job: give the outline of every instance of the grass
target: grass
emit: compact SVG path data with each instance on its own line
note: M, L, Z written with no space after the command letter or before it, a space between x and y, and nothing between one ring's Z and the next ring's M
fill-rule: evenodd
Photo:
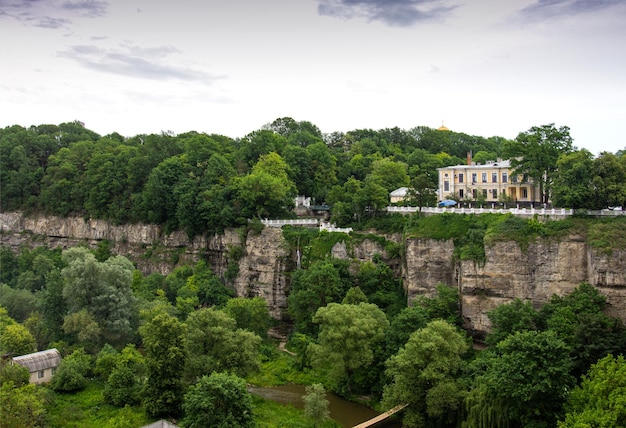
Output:
M103 386L95 382L90 382L85 390L73 393L51 393L52 398L47 407L47 421L46 426L52 428L60 427L67 428L100 428L127 427L132 428L142 426L153 422L141 407L130 407L120 408L103 403L102 396Z
M282 428L286 427L295 428L309 428L313 427L324 428L342 427L339 424L331 420L316 424L313 420L305 415L303 410L298 409L291 405L287 405L274 402L255 395L252 395L254 407L253 413L255 417L255 421L259 428Z
M280 352L273 360L262 362L259 372L249 375L246 379L248 383L259 386L266 387L288 384L310 385L314 383L320 383L324 384L324 380L319 374L305 368L303 371L298 370L296 358L299 357L290 355L284 352Z

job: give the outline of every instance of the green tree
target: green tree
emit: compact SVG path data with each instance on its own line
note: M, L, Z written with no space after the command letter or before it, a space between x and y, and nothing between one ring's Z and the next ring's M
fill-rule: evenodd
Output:
M186 356L186 326L175 318L165 313L160 313L139 328L142 339L148 375L143 393L143 403L148 414L156 417L170 415L178 415L180 411L184 386L181 378L183 373Z
M596 191L596 208L605 208L615 206L626 206L626 155L622 155L621 159L612 153L604 152L594 160L595 176L593 180L593 185Z
M343 378L348 392L352 393L352 379L356 370L368 366L374 362L376 357L382 355L385 334L390 324L385 315L375 304L361 303L357 305L350 305L331 303L319 309L312 320L321 326L317 344L310 345L310 350L314 367L319 367L327 371L331 377L338 380Z
M392 408L398 405L408 404L403 417L403 426L412 427L447 426L455 422L460 413L463 390L457 379L464 366L463 355L469 350L468 339L452 325L442 320L435 320L413 333L399 352L387 361L387 374L392 382L384 388L383 405L387 408Z
M314 262L307 270L297 270L293 275L291 292L288 298L288 311L294 321L295 327L298 332L315 336L317 335L317 326L313 323L312 318L318 309L332 302L339 302L345 294L344 285L338 271L330 260L322 260Z
M261 344L261 338L252 332L237 328L237 322L225 312L211 308L204 308L192 313L187 320L188 330L186 344L186 350L187 358L184 371L186 380L192 382L204 375L209 375L214 372L229 372L241 376L245 376L258 369L260 360L259 348Z
M0 349L6 354L17 356L31 353L36 350L36 340L27 328L20 324L11 324L0 329Z
M487 314L492 324L492 328L487 337L486 342L491 345L495 345L512 334L521 331L533 331L537 329L539 314L533 308L529 301L525 302L518 298L509 303L500 305Z
M586 427L605 428L626 426L626 361L622 355L616 357L608 355L592 366L588 373L583 378L581 384L572 390L567 399L565 419L558 422L558 428L577 428Z
M371 170L369 177L374 180L383 187L386 191L388 193L400 187L405 187L409 185L409 176L407 170L407 165L404 163L395 161L389 158L384 158L375 161L372 163Z
M316 427L321 423L322 423L330 417L329 402L326 398L326 392L322 384L316 383L306 387L306 394L303 398L304 404L304 411L306 415L314 420L314 426Z
M541 427L554 426L560 415L568 392L575 383L575 379L570 373L572 365L570 358L571 349L551 331L542 332L534 331L522 331L513 334L496 345L494 352L487 355L485 375L476 378L476 385L484 384L488 391L486 404L493 402L505 403L506 418L512 426Z
M45 426L45 391L32 384L17 387L10 381L0 385L0 413L3 427L18 428L35 428Z
M56 391L70 392L84 389L87 385L88 379L92 372L92 357L85 353L84 349L80 348L63 359L57 369L57 371L53 377L50 384L52 389Z
M588 151L584 149L567 154L562 154L557 161L557 169L555 173L553 187L553 202L555 206L569 208L580 209L578 208L594 209L596 202L596 192L594 188L595 168L594 169L593 155Z
M24 367L19 364L2 364L0 367L0 385L3 385L9 382L12 382L14 387L18 388L26 385L29 383L30 375L28 369Z
M276 153L270 153L261 157L252 169L251 173L243 177L238 177L234 184L237 193L236 204L239 209L242 218L263 217L267 218L285 216L293 207L296 187L289 177L288 166L284 160Z
M181 425L186 428L196 428L209 426L219 428L237 428L254 427L254 422L252 398L247 390L245 380L229 373L215 373L208 376L204 376L185 394L183 406L185 416Z
M61 271L66 282L62 292L70 314L85 310L92 315L99 326L104 339L109 342L122 344L127 342L133 333L133 323L137 318L134 298L131 288L134 267L129 260L121 256L114 256L102 263L98 262L93 254L85 248L77 247L63 251L63 256L69 265Z
M267 338L267 333L272 322L267 301L260 297L252 298L235 298L228 300L223 310L232 317L236 322L237 327L241 329L247 330L263 338Z
M554 124L531 127L528 131L522 132L518 135L515 141L505 145L505 152L511 159L511 165L518 174L526 174L539 186L539 190L543 203L548 203L551 199L554 175L557 170L557 161L561 155L571 153L574 148L572 139L567 126L556 128Z
M135 349L134 345L127 345L118 357L115 365L105 384L103 395L105 401L116 406L121 407L128 405L138 405L141 401L141 394L146 371L145 361L142 355Z

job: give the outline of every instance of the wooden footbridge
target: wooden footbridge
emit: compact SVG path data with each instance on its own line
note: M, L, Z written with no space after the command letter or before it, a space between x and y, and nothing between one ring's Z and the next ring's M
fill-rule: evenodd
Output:
M402 404L395 407L386 412L379 415L369 420L355 426L352 428L366 428L371 426L386 419L396 413L408 406L408 402L407 404Z

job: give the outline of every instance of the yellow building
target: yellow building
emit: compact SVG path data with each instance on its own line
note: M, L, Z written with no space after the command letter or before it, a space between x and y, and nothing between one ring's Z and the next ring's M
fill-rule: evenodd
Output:
M513 175L510 160L489 161L483 165L471 161L471 154L468 154L468 164L452 166L438 169L439 180L438 195L438 200L451 199L458 201L474 201L481 200L488 203L505 201L522 205L532 205L541 201L538 186L525 176L514 174Z

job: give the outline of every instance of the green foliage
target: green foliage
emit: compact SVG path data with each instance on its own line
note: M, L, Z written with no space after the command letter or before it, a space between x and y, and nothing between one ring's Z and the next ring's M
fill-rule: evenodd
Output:
M253 406L250 394L247 390L245 381L235 375L224 373L214 373L209 376L203 376L185 395L183 405L185 416L182 422L182 426L188 428L195 428L208 426L222 428L242 428L255 426L253 415Z
M505 403L506 418L512 426L554 426L560 414L569 389L575 384L575 378L570 374L571 366L570 354L571 350L554 332L523 331L515 333L497 344L493 352L482 354L486 359L484 375L473 380L476 386L484 385L487 389L484 406L493 403Z
M0 348L4 354L16 356L22 355L34 352L36 349L36 340L27 328L20 324L11 324L0 328Z
M565 407L566 411L565 419L558 422L558 428L593 427L602 428L617 427L626 425L626 361L622 355L615 357L611 355L607 355L591 367L588 373L584 376L580 385L573 389L569 396Z
M147 416L144 408L126 406L121 409L103 402L103 385L95 382L89 382L84 390L71 393L60 393L52 394L46 401L46 427L56 428L133 428L146 425L154 421Z
M595 219L589 222L587 232L587 241L595 250L609 254L616 250L626 248L626 215L612 219Z
M28 384L21 386L17 386L11 381L7 382L3 382L0 386L0 413L3 427L18 428L33 428L45 426L44 422L45 410L44 406L45 402L44 391L32 384Z
M492 327L487 337L486 342L491 345L495 345L509 336L517 332L530 331L537 330L539 314L532 307L530 302L525 302L518 298L507 304L502 304L491 310L488 314Z
M53 390L67 392L75 391L84 389L87 385L88 379L92 372L92 357L86 354L84 350L81 348L76 350L71 354L63 358L63 359L51 381L50 385Z
M13 364L3 363L0 367L0 386L10 382L17 388L27 385L29 383L30 375L28 369L18 364Z
M147 413L152 416L177 415L180 411L184 387L181 379L186 357L186 326L179 321L166 313L160 313L139 328L143 343L148 374L146 384L142 394L144 405Z
M328 406L330 404L326 398L326 392L322 384L317 383L306 387L306 394L303 399L304 403L304 411L306 415L314 420L314 426L317 427L327 419L328 419L330 414Z
M330 374L334 379L339 380L345 376L345 385L336 385L341 389L346 388L349 393L353 393L352 386L361 387L363 385L353 385L353 376L360 368L367 367L375 361L377 357L381 357L384 350L384 339L389 323L385 315L375 304L361 303L357 305L331 303L316 312L313 321L321 326L317 344L312 343L309 347L312 357L313 366L320 368Z
M236 321L237 328L247 330L257 335L262 338L266 338L268 330L272 323L272 319L270 314L268 305L266 300L260 297L252 298L235 298L228 300L223 310Z
M129 345L123 349L116 362L106 382L103 393L103 397L106 402L119 407L127 405L138 405L141 401L141 394L146 372L145 362L143 356L135 349L134 345Z
M187 357L184 370L185 378L188 382L192 383L203 375L209 375L214 372L229 372L241 376L245 376L258 369L260 357L259 353L261 338L254 333L237 327L237 321L224 311L208 308L204 308L192 313L187 320L187 326L188 330L185 349Z
M446 426L455 421L460 413L463 390L461 385L457 382L457 378L464 366L463 356L469 349L468 339L452 325L442 320L435 320L411 334L409 340L398 352L387 361L387 376L392 380L384 389L383 406L389 408L404 404L408 404L403 417L403 426L413 427Z

